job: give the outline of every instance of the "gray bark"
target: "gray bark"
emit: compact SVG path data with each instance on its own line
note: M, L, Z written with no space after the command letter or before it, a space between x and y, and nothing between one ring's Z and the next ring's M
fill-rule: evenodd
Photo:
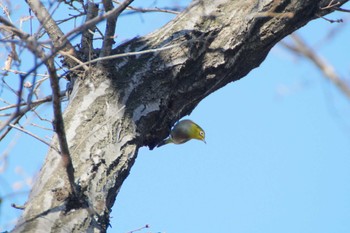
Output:
M117 194L134 163L137 156L138 149L143 146L148 146L152 149L169 134L170 129L174 122L191 112L201 100L216 90L231 82L238 80L260 65L272 47L284 37L321 15L328 14L330 10L320 10L330 2L321 0L288 1L224 0L216 0L196 1L174 20L150 35L132 40L114 50L113 54L159 48L169 46L169 49L156 52L119 58L109 62L109 67L95 66L92 72L77 80L68 106L64 114L66 132L75 171L76 182L79 186L80 192L79 200L69 197L69 186L64 169L61 164L61 157L54 150L50 150L31 193L22 216L13 232L105 232L109 223L109 215ZM281 14L291 12L294 16L290 18ZM274 7L273 3L277 4L275 10L271 11ZM277 16L269 13L282 13Z

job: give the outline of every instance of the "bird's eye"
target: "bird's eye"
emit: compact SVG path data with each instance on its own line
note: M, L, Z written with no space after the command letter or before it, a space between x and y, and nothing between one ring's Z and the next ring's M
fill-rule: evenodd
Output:
M200 131L200 135L204 137L204 132L202 131Z

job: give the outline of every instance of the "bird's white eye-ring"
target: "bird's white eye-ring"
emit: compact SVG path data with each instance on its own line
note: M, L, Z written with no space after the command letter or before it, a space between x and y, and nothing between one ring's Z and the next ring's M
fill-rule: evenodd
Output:
M204 132L202 131L200 131L200 135L204 137Z

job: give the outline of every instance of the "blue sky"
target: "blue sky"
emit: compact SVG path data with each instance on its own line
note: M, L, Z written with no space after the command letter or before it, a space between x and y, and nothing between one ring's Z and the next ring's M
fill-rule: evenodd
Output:
M259 233L289 232L350 233L350 123L349 119L350 109L349 101L306 60L291 54L278 44L262 64L242 79L226 86L203 100L188 118L193 120L205 129L207 145L197 140L181 145L169 145L150 151L147 147L140 150L136 163L118 195L112 214L110 232L124 233L148 224L152 227L140 232L199 232L203 233L222 232ZM297 32L338 70L349 81L350 70L349 61L350 48L348 42L350 35L349 24L331 24L320 18ZM23 134L9 154L8 166L4 173L0 174L0 196L15 192L11 186L14 182L21 181L39 170L47 149L45 145ZM166 14L145 14L121 18L118 22L118 37L120 41L150 32L164 24L170 18ZM17 195L12 198L6 198L0 208L0 230L5 230L20 211L9 208L9 203L15 202L21 205L25 200L25 195ZM326 33L338 27L343 27L334 40L325 40ZM342 18L349 21L349 14L334 14L327 17ZM50 119L51 109L47 106L42 108L43 114ZM8 140L0 144L0 156L9 144ZM41 136L50 135L49 132L37 131ZM18 174L18 167L26 174ZM24 186L20 191L28 191L28 187ZM185 5L185 1L181 1L179 5ZM180 1L167 1L172 4Z

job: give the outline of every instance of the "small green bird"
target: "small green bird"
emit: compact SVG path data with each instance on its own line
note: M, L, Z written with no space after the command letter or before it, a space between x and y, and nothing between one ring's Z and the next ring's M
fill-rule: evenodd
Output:
M202 140L205 144L206 143L205 138L205 133L203 129L198 125L192 121L190 120L182 120L175 125L171 131L170 136L157 145L157 147L159 147L169 143L180 144L184 143L192 139Z

